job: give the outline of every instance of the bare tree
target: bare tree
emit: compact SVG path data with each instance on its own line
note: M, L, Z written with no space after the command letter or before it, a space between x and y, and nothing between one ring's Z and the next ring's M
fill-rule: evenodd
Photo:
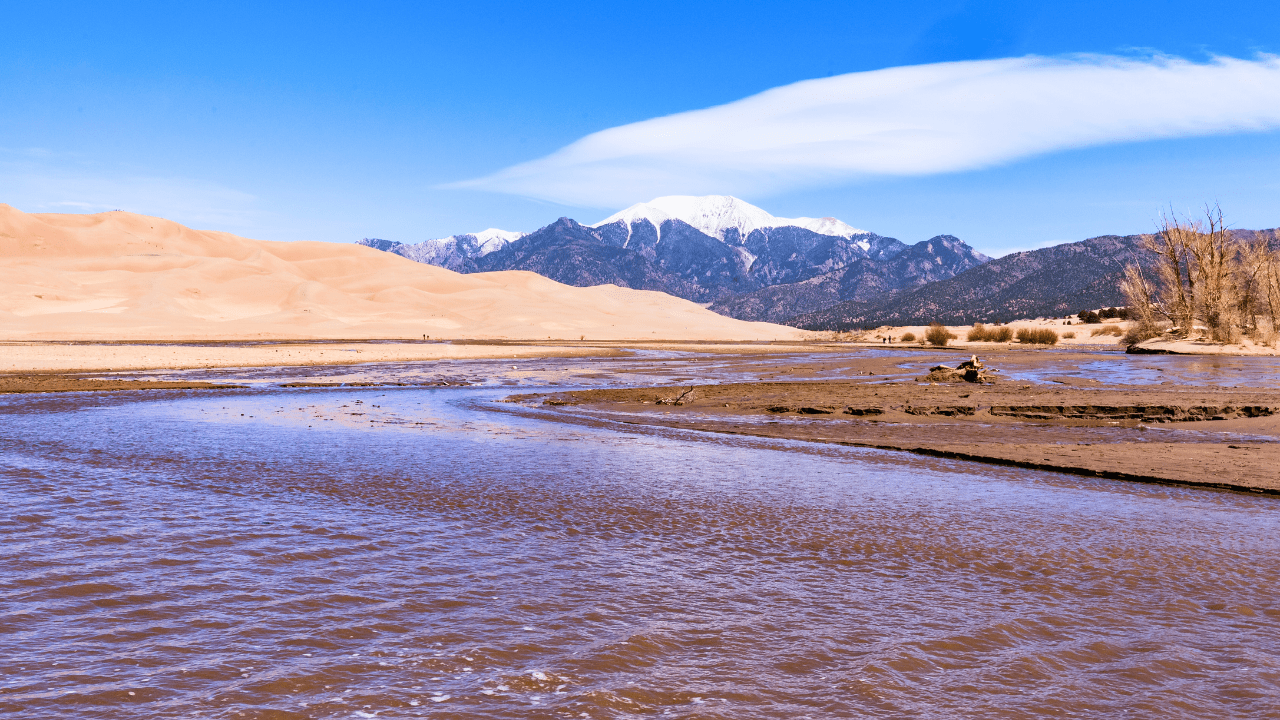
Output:
M1259 319L1265 301L1269 339L1280 327L1280 256L1263 237L1244 242L1234 237L1225 222L1219 206L1206 206L1203 219L1179 218L1173 211L1161 216L1158 233L1143 238L1142 246L1151 260L1148 264L1129 263L1121 284L1136 322L1127 339L1133 343L1154 336L1162 319L1172 324L1174 333L1182 337L1192 337L1201 322L1208 338L1218 342L1235 342L1243 332L1255 338L1261 338Z
M1157 291L1150 279L1137 262L1131 262L1125 268L1125 273L1121 283L1121 289L1127 300L1130 318L1133 322L1124 340L1128 345L1159 336L1159 316L1168 316L1158 305L1156 297Z
M1166 317L1180 333L1190 333L1194 311L1194 276L1190 269L1191 259L1190 246L1196 229L1192 224L1178 220L1171 211L1168 215L1162 215L1158 232L1154 235L1143 236L1143 248L1154 256L1155 291L1150 296L1153 302L1149 309Z
M1272 342L1280 331L1280 250L1272 250L1269 254L1269 259L1262 273L1265 295L1267 299L1270 323L1268 340Z
M1193 316L1201 317L1212 339L1219 342L1232 342L1238 338L1239 320L1235 314L1237 289L1233 282L1239 260L1237 243L1233 242L1223 221L1221 209L1216 206L1205 208L1205 220L1190 222L1190 231L1185 234L1191 262L1187 269L1192 278L1190 285Z
M1276 308L1267 289L1268 277L1273 269L1275 258L1266 238L1258 236L1240 244L1238 255L1239 261L1234 269L1234 283L1237 290L1237 312L1242 321L1242 330L1251 337L1260 339L1262 331L1259 315L1265 310L1269 321L1269 331L1273 332L1276 325Z

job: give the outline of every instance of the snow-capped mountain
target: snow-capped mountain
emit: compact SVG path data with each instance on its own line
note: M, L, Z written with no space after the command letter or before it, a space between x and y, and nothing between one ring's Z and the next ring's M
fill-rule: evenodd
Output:
M877 245L883 238L833 218L778 218L756 206L731 196L667 196L634 205L591 226L605 243L625 249L633 249L650 258L672 251L663 247L673 242L682 247L691 247L695 236L718 242L724 248L732 250L741 269L730 274L738 278L732 290L741 293L743 276L749 274L751 283L766 285L794 281L840 267L852 261L895 251L897 244ZM708 257L721 254L713 248L703 247L697 254Z
M744 242L753 231L781 227L799 227L821 235L848 238L872 234L832 217L816 218L779 218L756 206L731 196L712 195L708 196L663 196L646 203L637 203L591 226L596 229L619 222L629 228L638 222L647 221L659 230L659 240L663 223L669 220L679 220L708 235L735 245L734 234Z
M835 218L780 218L731 196L666 196L632 206L588 227L566 217L528 234L492 230L411 244L366 238L361 244L463 273L524 269L570 285L585 286L609 283L639 289L658 290L699 302L716 303L715 310L734 316L749 315L781 319L793 313L817 309L810 300L832 303L854 299L863 300L955 274L987 260L957 239L940 236L913 246L853 227Z
M465 236L454 236L450 239L456 239L460 237L473 237L481 249L481 255L500 249L509 243L522 237L528 233L516 231L506 231L494 228L490 228L483 231Z
M411 244L373 238L361 239L358 244L400 255L412 260L442 267L459 272L477 272L475 260L505 247L510 243L528 234L491 228L477 233L463 234Z

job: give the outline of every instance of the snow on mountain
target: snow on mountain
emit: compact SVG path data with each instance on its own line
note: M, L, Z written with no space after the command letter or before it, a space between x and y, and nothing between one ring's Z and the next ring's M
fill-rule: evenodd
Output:
M778 218L751 204L729 196L668 196L632 206L590 227L564 217L529 234L492 229L411 244L366 238L359 244L463 273L515 270L530 271L569 285L584 286L607 284L664 292L701 303L716 302L716 311L739 318L775 322L851 300L864 303L929 282L948 278L988 260L954 237L940 235L910 247L896 239L854 228L834 218Z
M477 233L462 234L410 244L373 238L361 239L358 244L393 253L415 261L447 268L459 272L474 272L476 259L497 251L528 233L508 231L491 228Z
M775 218L779 226L798 226L822 235L835 236L850 238L856 235L865 235L867 231L855 228L833 217L814 218L802 217L793 219ZM867 249L864 242L864 249Z
M475 238L480 251L481 256L497 250L527 234L523 232L513 231L506 231L494 228L490 228L470 235ZM461 236L454 236L446 240L455 240Z
M647 220L660 229L663 222L670 219L678 219L706 234L724 241L727 229L737 228L740 237L746 238L753 230L793 226L807 229L819 234L849 238L868 233L834 218L779 218L756 206L731 196L710 195L706 196L670 196L660 197L646 203L638 203L621 211L590 227L596 228L621 221L628 225L641 220Z

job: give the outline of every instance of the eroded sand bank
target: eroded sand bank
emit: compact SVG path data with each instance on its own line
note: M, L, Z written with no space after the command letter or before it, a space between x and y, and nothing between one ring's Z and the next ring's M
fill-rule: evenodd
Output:
M1086 356L1024 352L1019 357L1004 357L1012 368L1051 370L1038 382L1003 381L992 384L933 384L896 372L903 358L867 359L862 377L845 372L840 379L698 385L694 382L662 387L604 389L518 396L514 400L555 408L567 417L598 416L627 422L714 432L837 443L1114 478L1280 493L1280 389L1266 387L1163 384L1116 384L1074 374L1054 377L1051 371L1095 361ZM813 375L802 362L774 373L776 380Z

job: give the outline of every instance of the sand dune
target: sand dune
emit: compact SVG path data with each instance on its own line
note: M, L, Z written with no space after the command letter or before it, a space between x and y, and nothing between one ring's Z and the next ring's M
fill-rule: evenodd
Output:
M582 288L566 286L532 273L516 271L463 275L361 246L329 243L257 241L219 232L199 231L162 219L121 212L94 214L28 214L0 203L0 339L173 340L287 338L443 338L647 340L651 339L784 340L801 338L802 332L784 326L736 321L667 294L605 286Z

